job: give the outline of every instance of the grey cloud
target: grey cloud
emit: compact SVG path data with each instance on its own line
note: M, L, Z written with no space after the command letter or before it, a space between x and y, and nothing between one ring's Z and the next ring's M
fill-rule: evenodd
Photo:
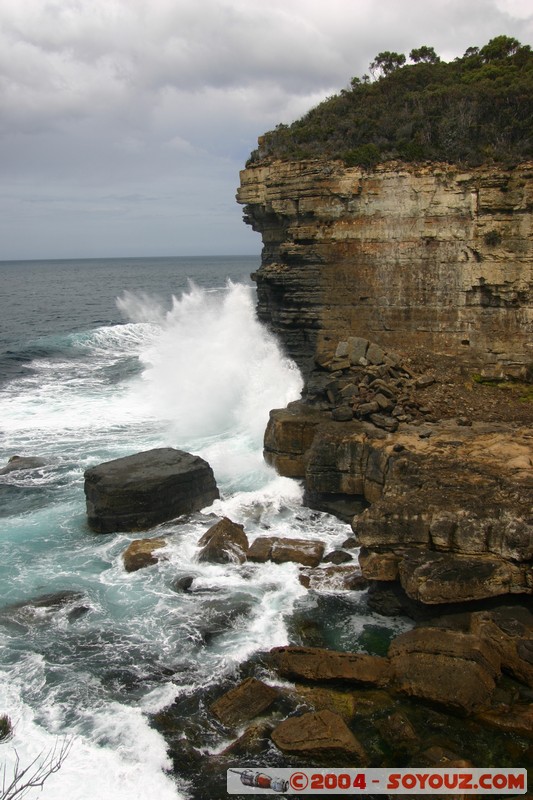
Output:
M68 252L72 255L136 254L195 252L257 251L260 242L241 222L234 198L239 172L258 135L283 121L288 123L368 69L369 62L382 49L405 51L429 43L442 55L450 59L502 32L533 44L533 15L526 0L416 0L405 3L391 0L203 0L3 0L0 9L0 167L2 174L0 257L49 255Z

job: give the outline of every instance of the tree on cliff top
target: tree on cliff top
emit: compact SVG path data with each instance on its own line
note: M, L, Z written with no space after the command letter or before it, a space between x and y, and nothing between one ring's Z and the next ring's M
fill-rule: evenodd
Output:
M353 78L349 88L326 100L290 126L281 125L261 138L260 148L251 155L250 163L272 158L297 159L320 157L339 158L348 163L370 167L379 162L394 159L409 161L446 161L474 166L484 163L500 162L510 164L533 158L533 54L530 47L511 37L498 36L482 47L469 47L462 57L448 63L441 61L432 47L424 46L411 50L409 56L413 64L405 64L405 55L388 51L378 54L370 66L375 80Z

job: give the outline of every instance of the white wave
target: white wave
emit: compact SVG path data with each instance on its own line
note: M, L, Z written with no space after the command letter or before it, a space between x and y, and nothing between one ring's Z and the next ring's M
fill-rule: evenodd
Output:
M260 444L270 409L285 405L300 394L302 383L300 375L294 364L283 357L277 344L255 317L251 287L230 283L224 292L211 293L193 286L180 299L174 298L172 309L166 313L160 334L140 355L145 367L139 391L154 415L168 422L175 440L190 443L198 439L226 434L242 439L241 446L256 447ZM121 301L121 308L136 317L143 315L141 299L130 296ZM154 315L154 310L150 307L144 316Z
M95 711L90 719L80 720L78 731L74 725L68 732L71 748L59 770L47 778L38 796L44 800L91 800L96 797L100 800L144 800L148 797L156 797L162 800L182 800L183 796L167 773L172 768L163 738L149 726L140 709L130 708L114 702L104 710ZM8 781L13 776L18 756L22 769L36 759L38 763L65 739L61 725L61 711L56 708L41 709L40 717L46 716L51 724L46 727L36 716L31 707L21 699L19 680L8 674L2 674L0 682L0 711L8 714L14 725L14 735L11 740L0 744L0 755L4 762Z

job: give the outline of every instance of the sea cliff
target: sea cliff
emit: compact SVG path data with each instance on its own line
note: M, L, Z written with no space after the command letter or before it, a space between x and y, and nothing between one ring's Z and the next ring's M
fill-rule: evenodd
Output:
M333 499L361 499L370 506L352 522L361 547L361 571L371 581L400 582L408 597L426 604L476 600L509 594L532 595L533 403L529 384L533 370L533 161L512 168L490 165L467 169L444 163L409 164L389 161L366 170L334 160L281 161L267 159L242 171L238 199L244 206L245 221L263 236L262 266L253 276L257 283L259 316L276 334L307 377L302 401L286 410L273 410L265 438L265 456L282 474L305 479L309 500L321 507ZM498 386L483 381L498 379L512 381Z
M381 163L371 170L344 166L343 162L317 159L304 161L267 161L243 170L237 200L244 205L245 221L262 234L264 244L261 267L255 275L258 293L258 315L280 336L288 352L304 370L332 355L339 340L351 335L367 337L390 349L421 349L452 355L476 367L516 375L533 359L533 161L508 170L496 165L465 169L449 164Z

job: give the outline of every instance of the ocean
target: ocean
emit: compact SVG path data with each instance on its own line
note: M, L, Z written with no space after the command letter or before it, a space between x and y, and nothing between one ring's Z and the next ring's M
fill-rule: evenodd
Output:
M0 744L9 777L19 757L22 768L67 739L71 750L61 767L35 795L45 800L172 800L196 797L190 783L173 772L165 741L150 722L152 715L199 688L215 683L256 652L288 643L295 613L323 622L330 646L362 649L382 623L366 610L361 592L346 593L333 615L327 596L301 587L297 565L213 565L197 562L198 539L221 515L243 524L250 541L262 533L322 539L333 550L351 533L349 527L332 516L303 507L301 483L277 475L262 459L262 439L269 411L298 398L302 385L301 374L255 317L255 291L248 275L259 266L255 257L199 257L0 262L0 469L13 455L39 457L44 466L0 475L0 712L9 715L15 729L12 740ZM160 446L171 446L199 454L212 465L222 498L201 512L157 527L157 535L169 536L166 561L134 573L125 573L121 555L131 541L156 533L96 535L86 527L83 470L107 460ZM177 593L175 580L194 575L195 592Z

